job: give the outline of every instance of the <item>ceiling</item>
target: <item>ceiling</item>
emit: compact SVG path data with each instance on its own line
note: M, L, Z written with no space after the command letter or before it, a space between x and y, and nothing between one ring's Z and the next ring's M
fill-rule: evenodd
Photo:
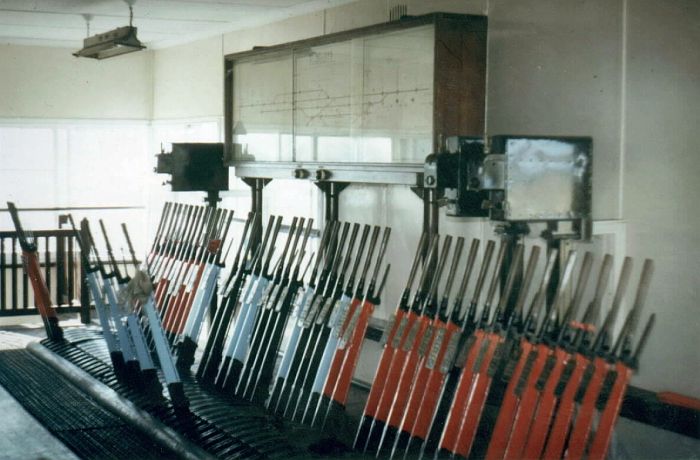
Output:
M138 29L139 39L153 49L187 42L223 33L252 27L346 3L352 0L127 0L134 5L134 24ZM90 35L107 31L128 24L129 13L126 0L0 0L0 43L68 47L80 48L87 34L86 21L83 15L91 15L90 26Z

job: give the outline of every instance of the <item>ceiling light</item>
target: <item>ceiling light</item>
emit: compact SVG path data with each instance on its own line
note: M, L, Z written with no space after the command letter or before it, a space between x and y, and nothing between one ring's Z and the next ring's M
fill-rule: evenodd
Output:
M132 26L133 16L132 2L126 1L129 7L130 17L128 26L124 26L107 32L90 36L84 39L84 47L72 54L77 57L84 57L98 59L104 59L140 50L147 48L137 39L137 28ZM89 22L92 16L90 15L83 15L86 20L89 36Z

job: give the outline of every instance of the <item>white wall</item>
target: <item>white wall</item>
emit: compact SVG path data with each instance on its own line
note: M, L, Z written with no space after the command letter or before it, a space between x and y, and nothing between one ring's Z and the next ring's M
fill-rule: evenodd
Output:
M219 36L180 46L155 51L153 65L154 70L153 89L153 118L158 120L183 118L218 117L222 116L223 98L223 53L222 49L223 39Z
M88 59L79 59L71 55L72 50L60 48L7 45L0 45L0 118L85 119L150 119L152 111L152 52L148 51L130 54L115 59L99 61Z
M700 64L698 56L700 5L696 0L661 2L650 0L440 0L428 1L362 0L339 7L168 49L145 52L101 62L74 59L65 49L0 46L0 118L133 118L167 120L221 119L223 115L222 78L223 54L300 39L386 21L391 5L407 3L409 15L440 11L489 15L489 36L487 121L489 134L510 133L589 135L594 137L594 212L597 219L617 219L611 228L623 235L617 238L627 247L625 252L637 259L637 270L645 256L656 260L656 271L646 312L658 312L657 326L645 352L635 384L655 390L672 390L700 397L700 358L695 336L700 330L698 274L700 267L697 206L700 188L696 184L700 172L691 140L700 118L699 82ZM388 257L393 261L393 280L385 299L394 300L418 236L421 217L421 203L406 188L354 186L341 194L342 219L391 224L396 229ZM490 228L477 220L442 218L442 231L472 237L490 235ZM359 370L363 378L371 378L372 366L368 363ZM384 304L377 316L386 316L393 306ZM266 198L274 201L274 193L266 192Z
M644 387L673 390L700 397L700 347L697 342L700 331L700 215L698 211L700 200L700 169L696 140L700 117L700 2L692 0L669 2L656 2L652 0L628 1L625 89L623 153L623 214L628 223L627 253L635 258L650 257L656 261L656 274L651 288L647 310L658 312L656 328L647 346L636 383Z
M119 206L143 207L146 203L144 177L150 177L149 140L153 105L152 76L153 53L148 51L125 55L111 60L99 61L73 57L72 49L47 47L4 45L0 46L0 202L13 199L19 207L54 207ZM89 217L94 224L98 217L103 218L113 233L121 222L127 222L137 248L145 248L146 213L144 209L128 209L93 212L81 209L73 211L75 218ZM39 229L56 228L59 211L27 212L22 219L27 228ZM0 219L0 228L6 229L12 227L5 213Z
M606 0L547 2L539 0L490 1L489 13L488 106L488 133L495 134L583 135L593 137L594 217L600 219L620 218L621 214L619 194L621 107L621 82L620 71L622 64L622 2Z
M644 356L635 383L654 390L673 390L700 397L699 357L695 337L700 330L700 317L697 304L700 261L698 219L694 212L700 197L696 181L700 171L693 157L691 136L699 121L698 78L700 71L697 50L700 8L696 1L656 2L649 0L570 0L555 2L539 0L407 1L409 14L443 11L489 15L489 38L487 124L489 134L510 133L566 135L591 135L594 139L594 212L596 219L616 219L619 223L611 226L628 253L636 258L638 271L645 256L656 260L656 272L646 312L658 312L657 325ZM390 224L396 228L388 257L394 261L394 281L384 299L395 300L419 231L421 204L406 188L354 186L341 194L341 218L352 220ZM231 53L387 21L392 1L361 0L347 5L253 29L227 34L223 37L223 53ZM442 230L471 237L491 232L478 221L443 217ZM156 85L158 97L176 100L176 94L165 95L165 87L177 88L169 81L189 74L178 74L175 61L169 69L157 67ZM200 115L216 101L198 100L177 116ZM221 48L214 40L199 44L207 55ZM177 55L176 49L156 52L156 63L163 54ZM386 304L377 314L384 317L394 307ZM371 378L371 365L359 371L362 377ZM193 82L200 96L207 94L198 82ZM207 72L221 74L218 63Z
M255 46L268 46L317 36L388 21L389 7L397 3L408 4L410 14L422 14L435 11L476 14L484 14L486 0L449 1L441 0L415 0L398 2L394 1L361 0L352 3L250 29L228 33L220 37L198 41L190 44L155 51L154 66L154 119L171 118L192 118L215 115L223 117L223 98L222 93L223 83L223 55L252 49Z

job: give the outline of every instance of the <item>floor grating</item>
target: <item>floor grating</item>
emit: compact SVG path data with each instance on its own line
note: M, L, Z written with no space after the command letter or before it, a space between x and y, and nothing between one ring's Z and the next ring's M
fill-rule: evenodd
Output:
M33 416L55 436L81 458L90 459L160 459L173 458L174 453L157 444L114 414L110 412L65 379L58 376L52 368L25 349L6 350L0 351L0 384ZM128 444L122 441L128 439Z

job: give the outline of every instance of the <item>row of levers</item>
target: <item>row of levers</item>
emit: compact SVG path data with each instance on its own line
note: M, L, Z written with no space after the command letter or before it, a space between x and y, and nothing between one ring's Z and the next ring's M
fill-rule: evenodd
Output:
M616 260L573 250L560 254L553 248L424 233L416 243L412 264L399 270L406 278L393 275L387 255L393 229L350 222L330 222L320 227L310 218L235 214L232 210L166 202L148 254L135 254L125 225L120 233L83 221L80 242L86 278L95 307L105 357L118 381L185 416L203 394L228 403L222 417L242 417L237 411L252 410L268 429L309 440L295 443L297 454L319 457L440 458L605 458L625 393L655 318L642 311L654 265L651 261ZM111 246L126 241L132 254L129 264L117 262ZM53 339L61 339L61 328L48 311Z

